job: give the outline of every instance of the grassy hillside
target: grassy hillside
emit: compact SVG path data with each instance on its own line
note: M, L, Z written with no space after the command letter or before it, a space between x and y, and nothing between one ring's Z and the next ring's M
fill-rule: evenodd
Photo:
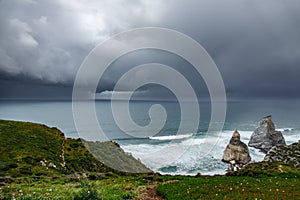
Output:
M140 161L138 161L131 156L131 154L127 153L124 152L117 143L113 142L89 142L87 143L86 143L91 151L95 157L107 166L111 167L117 170L132 173L150 173L151 171L144 166Z
M0 120L0 176L10 176L14 177L31 176L59 176L78 172L82 173L87 172L104 172L115 171L98 160L99 159L106 160L106 157L100 157L108 155L117 163L123 162L118 169L120 170L134 172L151 172L143 164L136 160L131 156L127 154L116 145L110 142L102 143L93 143L91 147L102 150L102 154L97 154L98 158L97 160L87 149L83 144L80 139L73 139L65 138L62 132L55 128L50 128L44 125L26 122L21 122Z
M62 157L61 157L64 138L63 134L58 130L54 128L52 129L42 125L32 123L28 123L0 120L0 139L1 143L0 150L0 176L10 175L14 177L34 174L37 175L43 174L52 175L57 175L64 171L64 169L61 164L63 163ZM41 162L47 162L47 166L43 167Z

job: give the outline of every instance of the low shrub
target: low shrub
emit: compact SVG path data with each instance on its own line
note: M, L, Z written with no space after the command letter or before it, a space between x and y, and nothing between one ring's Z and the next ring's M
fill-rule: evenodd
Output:
M89 183L85 181L81 181L80 184L80 185L82 188L79 193L75 194L74 199L75 200L99 200L103 199L96 189L95 189L90 185L89 184Z

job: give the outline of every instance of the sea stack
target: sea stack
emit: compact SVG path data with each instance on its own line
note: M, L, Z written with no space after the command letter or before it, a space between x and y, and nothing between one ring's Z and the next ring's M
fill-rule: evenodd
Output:
M240 135L238 131L236 130L235 130L229 143L225 149L223 155L222 161L228 163L230 163L230 170L234 170L236 168L234 167L240 168L242 167L250 161L251 159L249 152L248 146L240 140Z
M267 153L272 147L277 146L282 146L286 145L285 140L281 132L275 130L275 126L272 120L272 116L270 115L261 119L258 126L251 136L250 140L248 144L249 147L253 147L261 150L262 152Z

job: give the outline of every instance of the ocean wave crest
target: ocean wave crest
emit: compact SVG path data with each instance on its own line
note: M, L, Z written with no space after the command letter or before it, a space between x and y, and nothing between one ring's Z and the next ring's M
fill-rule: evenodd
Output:
M176 135L162 136L157 136L149 137L149 139L154 140L162 140L160 141L167 140L177 140L186 139L191 137L195 134L184 134L180 135Z
M277 129L277 131L285 132L292 131L295 129L293 128L279 128L281 129Z

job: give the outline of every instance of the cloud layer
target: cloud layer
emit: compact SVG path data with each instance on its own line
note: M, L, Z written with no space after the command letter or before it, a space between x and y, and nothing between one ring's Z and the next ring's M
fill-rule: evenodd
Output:
M136 1L113 0L91 1L68 1L58 0L48 1L28 0L24 1L12 0L1 0L0 5L0 79L8 81L33 82L37 84L72 85L78 68L88 53L99 43L103 41L113 34L132 28L148 26L157 26L175 29L189 35L203 45L215 61L223 77L228 95L234 97L263 97L267 96L288 97L300 96L300 15L298 11L300 1L289 0L285 1L259 0L249 1L245 0L213 1L208 0L170 1L148 0ZM117 78L124 68L120 63L110 69L105 78L105 84L101 84L100 91L111 90ZM154 55L150 53L145 55L137 54L122 62L129 64L146 62ZM179 62L175 58L172 62L167 56L158 60L171 65ZM197 83L196 78L191 77L191 82ZM0 90L10 90L7 85ZM185 74L193 74L188 69ZM185 71L186 66L181 70Z
M94 46L110 36L110 35L135 26L141 25L145 22L155 22L160 15L159 5L158 1L132 1L128 2L116 0L90 1L64 1L60 0L48 1L37 1L31 0L25 1L9 0L5 0L0 2L0 73L12 76L24 76L30 79L34 79L52 83L68 83L72 82L79 66L85 57Z

